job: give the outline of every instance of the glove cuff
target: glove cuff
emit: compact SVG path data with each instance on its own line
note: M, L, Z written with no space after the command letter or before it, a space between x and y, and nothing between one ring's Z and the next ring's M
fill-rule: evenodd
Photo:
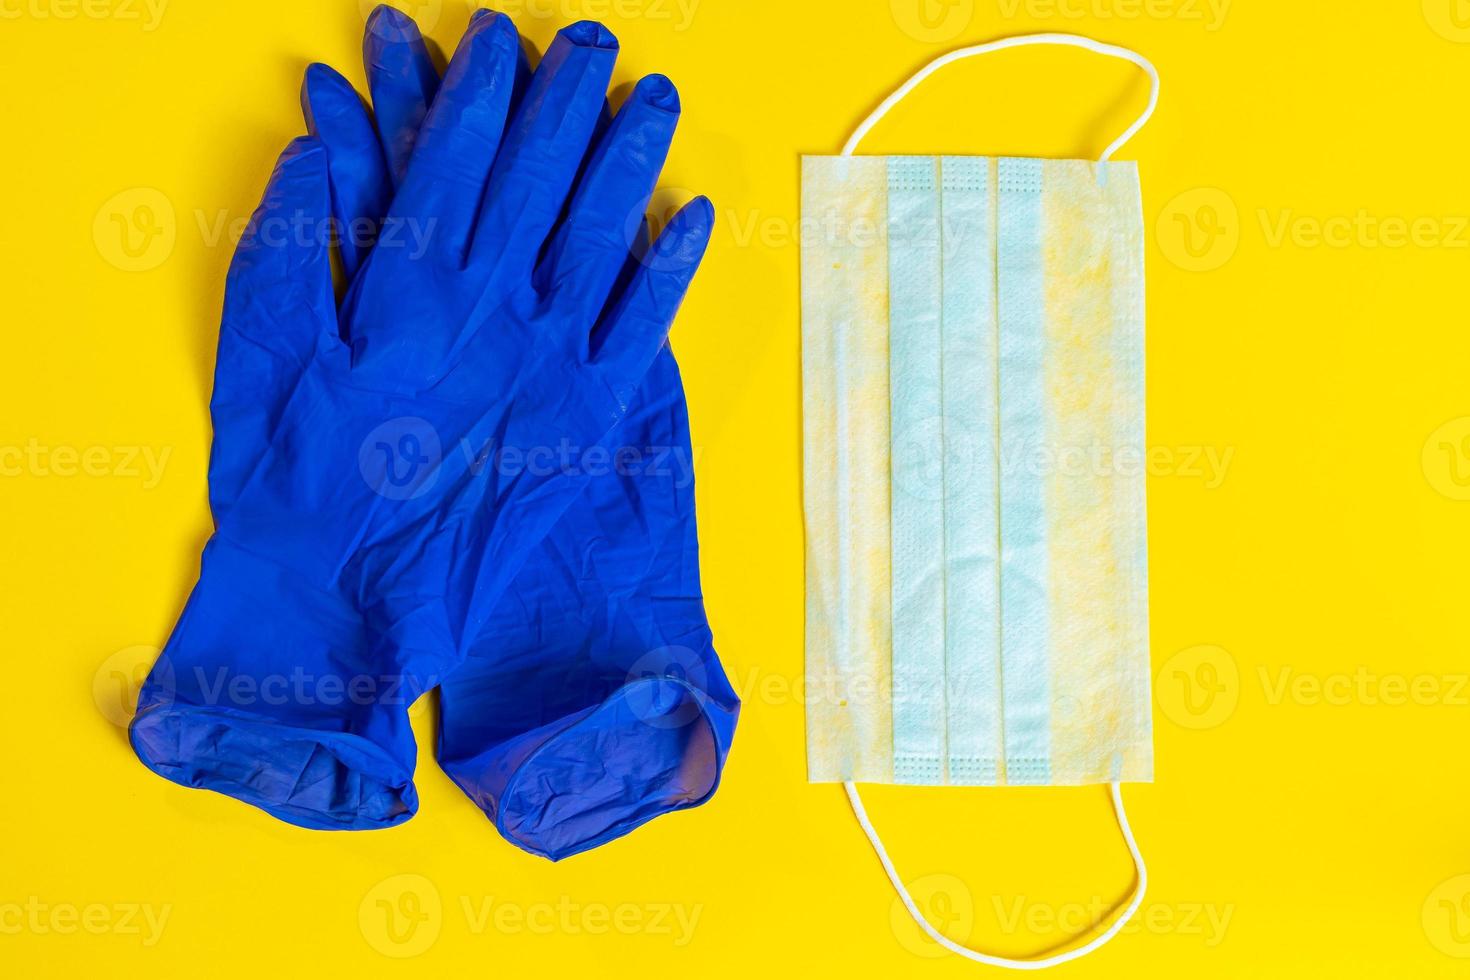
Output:
M739 701L722 702L682 679L654 676L625 684L600 704L568 716L464 760L440 759L447 773L485 811L505 838L523 849L555 861L595 847L626 834L662 814L706 803L717 789L738 716Z
M371 829L399 824L418 809L412 777L416 751L406 710L423 685L394 668L368 667L386 663L351 602L315 588L290 571L217 538L205 548L201 576L173 634L141 690L137 712L130 727L130 744L150 770L184 786L214 790L258 807L287 822L313 829Z

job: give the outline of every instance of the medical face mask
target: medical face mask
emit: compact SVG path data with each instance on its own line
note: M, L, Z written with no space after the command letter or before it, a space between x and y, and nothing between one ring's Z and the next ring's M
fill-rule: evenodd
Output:
M860 126L840 156L805 156L802 183L802 289L807 601L808 765L812 782L844 782L850 802L900 897L922 930L947 949L982 963L1033 970L1083 956L1113 937L1142 902L1147 876L1123 811L1119 783L1152 780L1146 565L1142 208L1136 164L1108 160L1149 119L1158 98L1153 66L1136 53L1071 35L1033 35L962 49L935 60L897 90ZM856 782L966 786L1109 784L1119 825L1137 867L1138 889L1112 925L1088 944L1042 960L1011 960L974 952L944 937L921 917L864 811ZM1131 61L1154 82L1146 111L1097 161L951 156L853 156L856 146L888 109L939 68L961 58L1032 44L1070 45Z

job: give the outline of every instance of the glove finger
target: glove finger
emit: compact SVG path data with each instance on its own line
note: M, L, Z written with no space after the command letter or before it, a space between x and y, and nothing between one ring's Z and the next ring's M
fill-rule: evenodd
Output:
M708 245L713 228L714 214L710 200L700 196L680 210L643 256L635 273L591 335L589 354L592 362L606 370L609 385L629 399L661 347Z
M406 174L417 135L439 86L439 78L422 36L414 22L403 13L386 5L379 5L368 18L364 39L364 59L379 137L394 186L401 184Z
M302 92L302 105L309 133L321 141L327 152L333 214L338 224L340 251L346 278L354 277L376 241L378 226L392 202L392 184L373 122L359 94L343 76L325 64L315 63L307 67Z
M523 103L530 86L533 72L525 44L521 44L518 48L512 97L509 118L514 119ZM502 143L505 137L503 132Z
M330 195L327 155L319 140L304 136L292 142L280 157L263 197L236 249L228 275L211 404L214 432L209 474L210 502L217 522L235 501L273 434L283 409L324 331L335 331L335 308L330 253Z
M483 9L476 14L451 59L442 84L417 139L411 164L393 207L394 216L434 224L433 243L457 262L461 259L499 147L511 104L520 49L519 37L508 16Z
M632 245L612 286L611 297L621 297L626 291L642 265L653 240L649 217L645 214L640 219L638 228L633 237ZM608 301L601 313L609 316L613 300Z
M560 304L582 314L581 322L590 323L605 304L635 240L647 204L661 172L679 119L678 95L669 79L655 75L640 80L597 146L578 185L567 216L557 230L538 272L538 284Z
M536 70L492 170L470 252L470 267L480 267L503 281L518 281L531 274L535 261L564 206L596 126L617 56L617 40L603 25L584 20L560 31Z
M545 261L546 256L551 253L557 242L559 230L568 219L575 194L568 199L553 226L553 233L543 243L537 257L532 280L537 290L544 295L548 290L549 268ZM610 100L605 98L591 137L572 184L574 188L579 187L606 132L612 123L613 117Z

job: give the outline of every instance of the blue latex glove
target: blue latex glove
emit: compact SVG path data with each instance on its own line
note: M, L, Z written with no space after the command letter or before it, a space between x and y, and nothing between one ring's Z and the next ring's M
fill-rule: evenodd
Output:
M556 859L603 843L662 813L700 804L715 791L732 736L739 707L714 651L700 592L690 437L682 385L673 355L665 345L635 396L600 472L532 555L492 613L469 657L441 686L439 760L510 841L532 852ZM404 124L377 142L372 121L348 81L323 66L312 66L306 79L304 103L309 123L328 149L337 215L344 226L370 225L371 211L342 210L342 201L372 202L390 185L393 148L414 143ZM660 169L677 123L678 97L667 79L653 75L640 81L600 139L584 169L613 176L598 161L612 152L629 173ZM378 120L418 118L433 66L410 21L388 12L368 36L369 79ZM646 228L638 229L623 275L626 281L645 258Z
M510 841L531 852L558 859L611 840L666 812L701 804L716 790L740 708L714 650L700 590L689 430L683 392L673 355L666 350L656 360L618 436L625 460L614 474L594 480L527 563L491 616L470 656L440 687L439 762Z
M298 140L283 158L230 271L213 410L219 434L210 477L219 530L206 548L200 580L141 697L131 739L143 762L170 779L229 793L305 827L358 828L397 824L415 809L407 704L460 662L523 561L589 481L584 457L611 437L655 355L709 236L711 213L706 201L681 211L631 278L622 283L626 215L640 211L658 174L619 167L616 153L591 161L575 195L570 191L596 125L617 45L597 24L569 27L550 48L507 128L520 47L506 19L482 16L472 25L417 140L380 237L334 316L328 250L322 238L269 235L273 220L328 214L338 186L326 178L327 156L316 139ZM565 467L506 466L509 450L523 455L542 447L567 447ZM415 224L431 231L425 253L389 244L388 231ZM391 174L402 140L385 139ZM480 448L493 447L500 465L485 465ZM269 404L269 392L288 391L284 403Z

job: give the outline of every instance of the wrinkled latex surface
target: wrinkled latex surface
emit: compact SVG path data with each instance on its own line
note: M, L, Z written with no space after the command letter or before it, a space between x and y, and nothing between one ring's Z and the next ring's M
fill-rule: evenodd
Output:
M617 44L599 24L573 24L550 47L533 79L506 18L476 15L441 85L408 19L381 8L370 22L365 49L377 127L345 81L321 65L309 69L303 101L313 135L288 149L232 268L216 381L211 496L220 530L207 549L202 579L142 696L133 740L146 764L172 779L229 793L307 827L377 827L404 820L415 808L406 704L445 676L441 760L514 843L555 859L613 838L661 812L702 802L716 785L739 706L715 659L699 593L687 422L677 370L662 337L702 253L711 222L707 201L682 211L641 261L629 261L637 223L671 137L678 99L664 78L644 79L611 127L599 109ZM276 248L256 238L267 217L290 212L335 213L342 222L341 262L353 280L338 319L332 318L325 246ZM267 671L350 682L380 674L370 701L293 697L266 710L220 692L219 676L260 680ZM661 466L603 464L632 449L675 458ZM465 160L494 158L483 207L465 204L488 178ZM561 466L530 466L525 451L557 446ZM434 230L422 255L408 253L414 219ZM375 250L369 226L387 214Z
M666 348L657 359L622 427L618 447L642 457L616 477L595 480L528 561L491 617L470 656L441 686L440 763L514 844L555 859L597 845L667 811L700 804L714 792L734 731L739 706L714 651L700 592L688 421L676 363Z

